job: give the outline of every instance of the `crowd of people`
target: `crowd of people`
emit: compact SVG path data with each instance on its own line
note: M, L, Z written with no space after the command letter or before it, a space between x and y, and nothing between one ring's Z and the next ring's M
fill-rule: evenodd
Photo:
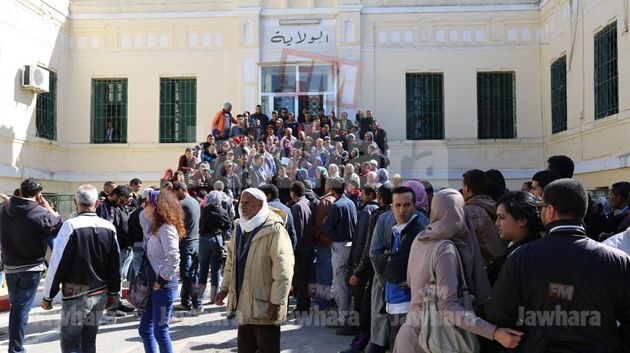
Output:
M47 268L42 306L49 311L61 285L62 306L61 347L63 352L94 352L97 329L102 316L121 317L136 312L140 318L139 331L146 352L172 352L168 323L177 320L174 310L199 316L207 305L227 305L228 316L238 323L238 352L280 352L280 324L324 313L335 319L322 323L335 328L334 334L352 336L347 352L444 352L434 344L456 328L472 352L630 352L630 183L623 181L611 185L608 200L593 200L573 175L573 162L566 156L551 156L547 169L537 173L517 191L509 191L500 170L470 170L463 174L460 190L445 188L435 191L430 181L390 175L387 135L370 111L357 113L354 121L319 109L314 116L306 109L296 116L284 108L268 117L260 109L233 117L229 102L214 117L206 142L186 149L175 169L166 169L158 185L146 189L137 177L124 185L106 181L100 194L90 184L79 187L75 193L76 215L64 221L42 195L42 187L34 178L23 181L18 192L0 206L0 244L11 304L9 352L22 352L29 311L43 272ZM135 308L121 300L121 282L141 279L148 281L150 290L145 306ZM51 259L44 259L49 236L55 235ZM428 316L430 307L440 315ZM179 304L174 306L179 288Z

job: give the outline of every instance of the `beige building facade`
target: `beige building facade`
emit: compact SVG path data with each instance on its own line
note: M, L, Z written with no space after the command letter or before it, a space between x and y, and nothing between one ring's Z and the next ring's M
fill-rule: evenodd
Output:
M23 176L41 178L50 192L69 193L80 183L125 182L137 176L148 184L156 183L165 167L173 168L186 147L205 140L212 118L226 100L232 103L236 112L251 111L261 102L266 112L284 105L297 111L306 105L323 105L327 111L346 112L353 118L357 110L370 110L388 133L393 173L434 181L439 186L459 186L462 172L472 168L502 170L512 189L546 166L547 157L557 154L569 155L576 163L576 176L592 189L630 178L630 41L627 0L472 1L370 0L179 0L175 1L65 0L8 0L0 2L0 129L0 190L11 191ZM23 65L38 65L54 73L56 85L53 98L21 87ZM194 103L187 108L185 124L179 119L176 131L165 132L173 123L164 124L166 90L175 87L179 98L187 91ZM111 114L118 116L112 125L119 143L108 143L108 124ZM100 96L123 103L100 111ZM605 50L606 58L595 56L614 37L615 49ZM420 124L415 109L423 111ZM498 122L491 120L498 116L509 117ZM609 94L602 98L603 86ZM611 80L602 80L602 72Z

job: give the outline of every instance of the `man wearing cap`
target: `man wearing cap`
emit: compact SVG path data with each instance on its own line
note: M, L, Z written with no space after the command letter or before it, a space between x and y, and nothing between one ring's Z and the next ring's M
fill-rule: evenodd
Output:
M216 136L221 139L227 139L229 136L231 124L236 124L237 122L231 114L232 104L228 102L223 104L223 109L216 114L214 118L211 126L211 130L214 135L216 130Z
M360 146L358 142L357 143L355 134L351 133L347 135L347 142L348 143L344 144L344 150L349 151L353 151L351 150L355 148L359 150L360 150Z
M41 186L34 178L28 178L21 183L20 190L21 197L13 197L0 205L0 241L2 250L1 254L5 272L10 304L8 352L22 352L29 314L40 281L45 267L44 263L47 247L46 236L58 230L62 223L62 219L43 196Z
M228 245L228 254L220 290L215 299L216 305L223 305L223 300L228 297L227 308L228 314L235 313L238 323L237 348L240 353L269 352L280 352L280 324L287 318L288 298L293 275L294 257L290 239L280 216L269 210L265 195L261 190L250 188L243 191L239 208L241 217L238 221L234 236Z
M275 123L275 133L274 135L279 139L281 139L283 137L284 133L284 121L282 118L278 118Z
M208 163L200 163L200 170L192 176L192 181L196 189L204 189L208 192L211 188L212 182L212 177L210 173L210 169Z

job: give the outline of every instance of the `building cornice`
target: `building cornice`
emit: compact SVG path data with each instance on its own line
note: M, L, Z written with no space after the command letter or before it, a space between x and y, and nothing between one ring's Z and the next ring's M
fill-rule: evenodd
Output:
M392 14L452 13L489 12L506 12L539 11L543 3L519 4L475 5L406 6L378 6L366 7L362 5L340 5L336 7L310 8L271 8L249 7L240 7L233 10L207 11L155 11L133 12L98 12L70 13L69 18L75 20L116 19L151 19L174 18L204 18L233 17L244 14L258 14L262 17L269 17L303 15L314 16L331 16L346 12L358 12L369 15Z

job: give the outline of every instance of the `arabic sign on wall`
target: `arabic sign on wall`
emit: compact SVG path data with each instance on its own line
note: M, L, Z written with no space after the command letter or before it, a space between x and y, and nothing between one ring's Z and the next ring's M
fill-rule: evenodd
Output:
M281 48L298 48L321 47L333 47L336 43L335 30L335 26L294 26L286 27L282 26L280 27L271 27L265 28L265 33L263 43L264 47Z

